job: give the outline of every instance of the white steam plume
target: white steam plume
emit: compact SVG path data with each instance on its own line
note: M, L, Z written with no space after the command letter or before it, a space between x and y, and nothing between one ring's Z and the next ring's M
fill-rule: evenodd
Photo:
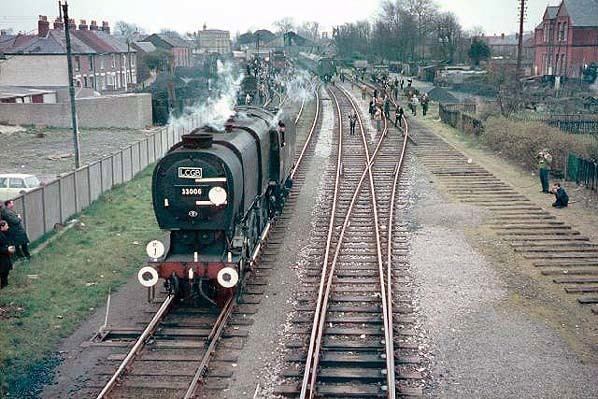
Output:
M227 62L223 63L218 59L217 64L218 78L215 89L216 94L214 98L210 95L207 99L185 108L182 115L178 118L170 117L169 124L175 128L183 128L188 126L190 120L195 121L197 126L202 126L207 125L217 130L224 130L224 124L234 112L237 97L243 77L242 73L235 66L232 62Z

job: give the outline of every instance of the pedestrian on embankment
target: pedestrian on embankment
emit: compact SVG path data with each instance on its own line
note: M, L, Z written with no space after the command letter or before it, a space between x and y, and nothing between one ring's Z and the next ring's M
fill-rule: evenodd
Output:
M552 193L555 195L555 201L552 205L553 207L560 208L567 207L568 205L569 199L568 195L565 190L561 185L560 183L555 183L550 191Z
M8 284L8 278L9 274L12 269L12 257L15 252L15 247L11 245L8 237L9 227L8 223L4 220L0 220L0 289L5 288Z
M541 183L543 193L550 193L549 188L549 176L552 162L553 158L548 149L545 148L536 155L536 158L538 162L539 175Z
M29 259L31 256L29 252L28 244L30 242L26 231L22 222L21 216L14 211L14 200L8 200L4 202L4 207L2 210L2 214L1 219L5 220L8 224L10 229L9 231L8 238L12 245L14 245L16 249L16 257L23 257Z

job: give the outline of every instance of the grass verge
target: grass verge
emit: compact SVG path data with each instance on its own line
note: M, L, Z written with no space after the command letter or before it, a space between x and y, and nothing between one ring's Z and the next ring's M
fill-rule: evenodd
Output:
M149 167L133 180L105 194L78 217L82 224L67 232L63 236L43 250L28 263L19 263L9 276L9 287L0 292L0 397L32 397L51 377L51 371L59 361L53 353L61 339L71 334L76 328L96 307L104 302L109 288L113 289L125 283L145 260L144 244L159 233L152 210L151 191L151 171L154 167Z

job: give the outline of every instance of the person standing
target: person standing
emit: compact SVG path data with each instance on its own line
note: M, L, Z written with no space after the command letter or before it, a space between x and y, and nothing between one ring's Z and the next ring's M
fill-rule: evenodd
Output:
M417 106L419 103L419 101L416 94L413 94L410 101L412 113L414 117L415 116L417 115Z
M15 247L11 245L7 236L9 230L9 226L7 222L3 220L0 220L0 289L5 288L8 284L8 276L11 269L12 271L12 260L11 258L15 251Z
M16 255L19 257L24 257L28 259L31 257L28 247L29 239L26 231L22 223L21 217L14 210L14 200L8 200L4 202L4 207L1 218L7 222L10 228L10 232L8 236L9 241L16 247Z
M350 131L350 135L354 135L355 134L355 130L357 119L357 115L355 111L354 111L349 115Z
M384 111L384 115L386 119L390 119L390 100L387 95L386 97L385 95L384 104L383 102Z
M422 96L420 101L422 106L422 110L423 116L426 116L428 110L429 102L429 98L426 92Z
M395 119L394 123L395 129L397 126L397 122L400 128L401 126L402 128L402 120L404 116L404 110L400 104L399 104L395 110Z
M542 193L549 193L549 176L551 168L552 160L553 160L552 156L546 148L537 154L536 158L538 162L539 174L542 187Z
M362 100L366 100L367 96L367 89L365 85L363 85L361 89L362 99Z
M380 133L381 132L381 128L382 112L380 108L381 107L376 107L374 117L375 122L376 120L376 128L378 133Z

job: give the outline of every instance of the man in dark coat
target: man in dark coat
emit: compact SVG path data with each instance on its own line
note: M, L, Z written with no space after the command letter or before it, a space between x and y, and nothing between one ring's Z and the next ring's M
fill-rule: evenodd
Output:
M566 207L568 206L569 198L565 190L560 184L561 183L555 183L552 188L551 192L555 195L555 201L552 205L553 207L560 208Z
M395 112L395 118L394 125L396 129L397 125L397 123L399 127L402 127L402 120L404 116L404 110L400 104L399 104L396 109Z
M3 220L0 220L0 289L6 287L8 284L8 276L11 269L12 271L12 263L11 256L14 254L15 250L14 246L11 245L7 236L9 230L9 226L7 222Z
M29 239L20 217L14 210L14 200L9 200L4 203L5 206L2 213L2 219L7 221L10 228L10 232L7 237L16 248L16 253L18 257L30 258L29 248L28 250Z

